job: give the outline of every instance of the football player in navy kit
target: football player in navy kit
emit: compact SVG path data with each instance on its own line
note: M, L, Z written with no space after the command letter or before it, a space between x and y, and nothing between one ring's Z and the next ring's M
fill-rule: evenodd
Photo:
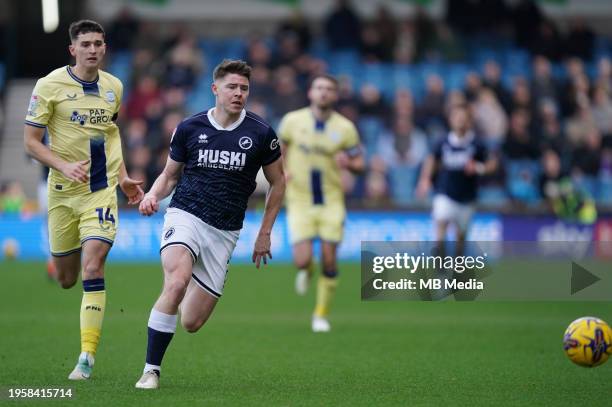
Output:
M285 185L279 142L273 129L259 117L245 109L249 91L250 67L243 61L225 60L214 70L212 90L216 98L215 107L186 119L174 130L166 166L142 201L139 209L142 214L148 216L159 210L159 202L177 188L165 215L160 249L164 278L163 290L152 309L148 323L148 342L145 368L142 377L136 384L136 388L151 389L158 388L162 359L176 329L178 309L180 305L182 326L189 332L197 332L210 316L222 293L227 271L227 266L242 227L248 199L256 187L255 177L261 167L270 184L263 219L255 244L252 258L258 268L270 258L270 234L283 200Z
M496 164L495 159L489 159L484 145L476 136L472 129L470 113L467 106L458 104L450 107L449 120L451 130L447 137L435 146L432 153L424 163L417 187L417 197L422 198L426 197L432 186L432 179L435 173L435 192L433 200L432 217L435 223L435 231L438 251L441 256L445 255L444 242L448 227L451 223L455 226L457 234L456 240L457 244L455 255L462 255L467 232L474 212L474 207L477 196L478 177L495 172Z

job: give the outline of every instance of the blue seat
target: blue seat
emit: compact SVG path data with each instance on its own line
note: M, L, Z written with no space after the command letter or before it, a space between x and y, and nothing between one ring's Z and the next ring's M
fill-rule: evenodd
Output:
M534 204L539 202L541 198L539 190L540 163L536 160L523 159L521 160L508 160L506 163L507 177L506 184L509 194L512 198L523 202L527 204Z
M598 184L599 194L597 198L597 201L603 204L612 205L612 176L605 176L603 177L599 177Z

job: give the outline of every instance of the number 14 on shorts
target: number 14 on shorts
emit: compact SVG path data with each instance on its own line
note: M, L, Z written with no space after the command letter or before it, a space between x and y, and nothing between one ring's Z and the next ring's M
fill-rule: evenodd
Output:
M104 208L100 207L95 209L98 215L99 223L102 225L105 221L107 222L111 222L114 227L115 223L115 219L114 215L110 212L111 208L109 207L106 208L106 211L104 211Z

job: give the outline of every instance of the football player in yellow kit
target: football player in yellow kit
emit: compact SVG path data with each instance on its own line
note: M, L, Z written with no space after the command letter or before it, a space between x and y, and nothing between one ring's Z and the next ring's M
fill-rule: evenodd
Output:
M50 168L48 180L48 213L49 241L58 280L64 289L75 285L81 267L84 292L80 309L81 351L76 366L69 376L70 380L84 380L90 377L100 336L106 301L104 278L105 260L114 240L118 224L116 188L118 184L132 205L139 202L144 195L139 182L129 178L123 162L119 130L115 122L120 108L123 86L117 78L99 69L106 51L104 30L97 22L82 20L71 24L69 30L70 40L69 51L76 61L75 65L58 68L38 81L33 91L27 113L24 128L24 143L27 153ZM46 129L49 137L49 147L41 143Z
M352 122L334 110L334 105L338 98L338 81L330 75L321 75L314 78L308 93L310 106L286 114L281 121L278 132L283 146L287 179L286 199L288 222L294 262L298 270L295 287L298 294L305 295L312 273L313 239L319 238L321 242L322 258L322 273L318 281L316 305L312 321L312 329L316 332L327 332L331 329L328 319L329 308L336 289L338 272L336 257L337 248L343 237L343 229L346 213L343 189L341 183L341 168L355 173L364 171L365 163L356 128Z

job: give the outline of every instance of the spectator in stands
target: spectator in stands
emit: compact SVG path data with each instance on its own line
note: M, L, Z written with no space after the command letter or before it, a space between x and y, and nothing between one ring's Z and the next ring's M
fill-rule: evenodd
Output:
M139 31L140 21L133 15L129 6L123 6L106 33L106 41L111 49L114 51L123 51L131 49L133 41L136 37Z
M531 83L531 90L535 105L539 104L544 99L555 100L560 96L559 85L553 77L552 74L551 65L548 59L541 55L536 55L533 59L533 77Z
M480 92L477 100L473 105L473 113L475 129L483 139L489 150L497 150L503 142L506 135L508 124L508 120L505 112L498 100L494 92L488 88L483 88Z
M593 53L595 44L595 33L587 26L582 18L576 16L571 23L569 31L564 43L564 50L566 55L578 57L584 60L590 61L593 57Z
M550 149L554 150L560 157L565 164L569 159L568 155L569 151L568 147L559 118L559 110L555 101L548 99L542 99L539 105L536 130L538 135L540 148L542 151Z
M377 28L374 24L370 23L364 25L361 32L360 51L362 60L367 63L388 62L392 59L392 48L387 48L381 35Z
M504 109L508 112L510 103L510 95L502 83L501 69L498 63L494 60L488 60L485 64L483 68L482 84L494 92L497 99Z
M604 57L598 61L598 65L597 76L595 82L596 86L601 87L606 90L610 94L612 94L612 63L608 57Z
M395 117L406 117L410 119L410 120L414 120L414 100L411 92L407 89L398 89L395 94L393 106L394 112Z
M142 118L136 118L131 120L127 124L127 129L126 133L125 142L127 149L130 150L142 145L147 145L147 122Z
M361 30L361 23L359 18L352 8L349 0L337 0L335 7L331 14L327 17L324 24L326 37L330 48L334 50L358 49Z
M375 155L384 159L388 166L406 166L414 168L418 168L422 163L428 153L428 143L426 134L420 129L416 127L409 116L395 116L392 131L387 131L383 133L379 139Z
M252 68L250 82L250 98L251 100L255 99L267 104L271 103L274 97L274 89L272 85L271 72L265 65L261 64L257 65L252 65Z
M571 173L573 177L579 179L586 177L594 179L598 176L600 168L601 156L601 136L599 132L596 128L591 128L584 140L573 152Z
M444 82L440 76L435 74L432 74L426 78L426 85L425 94L422 101L417 108L417 115L416 122L425 127L427 127L433 123L446 123L445 104L445 95Z
M385 61L390 61L397 44L398 34L397 23L388 8L383 5L379 5L376 12L376 16L372 23L372 25L380 37L380 40L383 46L387 51Z
M503 153L506 158L514 160L529 159L538 159L540 155L539 147L530 131L530 112L523 108L517 108L512 112L510 120L510 127L502 148Z
M562 55L562 48L560 35L553 21L551 20L543 20L540 24L536 35L531 40L529 48L534 55L541 55L555 62L560 60Z
M21 213L25 206L26 202L26 197L21 184L19 181L11 181L0 186L0 213L11 214L17 214Z
M531 116L535 110L535 107L528 82L524 77L517 77L514 81L511 96L511 110L514 111L518 109L523 109L527 111Z
M588 107L590 100L590 81L586 74L578 74L572 77L563 97L562 104L562 109L564 113L564 116L571 116L575 114L577 110L583 107Z
M591 112L595 125L604 136L612 136L612 103L610 99L610 95L604 87L600 86L596 86L593 91L593 95L591 107Z
M575 113L566 120L565 130L570 148L576 148L582 145L591 131L597 128L596 124L593 118L591 110L588 102L586 100L580 103Z
M481 89L483 85L482 83L482 79L478 73L472 71L467 74L465 80L465 86L464 93L468 101L472 102L476 100Z
M415 61L416 55L416 35L415 26L412 20L406 18L399 26L399 31L394 52L394 62L398 64L409 64Z
M365 117L378 119L382 122L386 122L388 118L389 108L377 87L371 84L365 84L360 88L359 107L359 115L363 118Z
M152 75L147 75L139 79L135 89L130 92L128 97L126 114L129 119L139 118L144 116L147 109L150 104L160 99L161 95L157 80Z
M262 38L256 38L249 42L247 50L247 61L253 68L262 67L271 68L273 64L272 63L272 52L270 48Z
M294 34L288 34L279 40L276 52L273 54L272 65L275 68L285 65L287 65L297 69L298 65L296 64L302 53L299 42L299 37Z
M289 36L297 38L300 53L306 52L310 47L312 36L310 28L302 13L296 7L289 18L281 22L276 33L276 41L278 42L284 37Z
M197 46L196 38L193 34L185 32L181 36L178 42L169 52L168 62L165 69L163 85L170 87L177 87L188 91L194 86L197 78L204 67L204 58L201 52Z
M273 75L275 95L274 99L272 100L271 107L273 116L279 118L289 111L296 110L306 104L304 97L304 93L298 86L295 70L289 66L281 66L275 70Z

